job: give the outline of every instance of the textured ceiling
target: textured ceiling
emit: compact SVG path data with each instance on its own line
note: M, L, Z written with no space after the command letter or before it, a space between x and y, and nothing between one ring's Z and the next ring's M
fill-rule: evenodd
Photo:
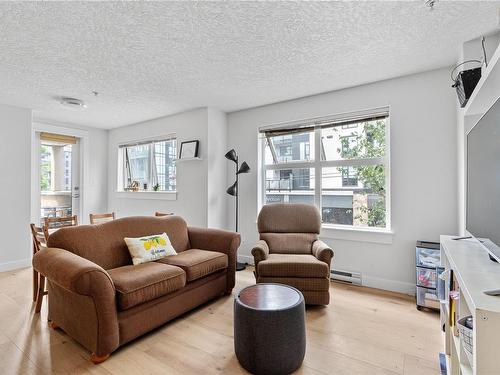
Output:
M105 128L111 128L202 106L212 106L228 112L338 89L450 65L456 60L460 43L497 28L500 2L456 1L441 0L431 12L422 1L400 2L174 2L153 3L131 2L64 2L0 3L0 103L34 108L34 115L41 118ZM60 96L73 96L89 102L86 110L66 109L54 99ZM99 96L93 97L91 90L99 91Z

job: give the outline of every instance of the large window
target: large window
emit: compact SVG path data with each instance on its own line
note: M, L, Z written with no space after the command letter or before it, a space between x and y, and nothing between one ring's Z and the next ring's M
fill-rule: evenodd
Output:
M120 146L119 168L121 173L121 177L119 183L119 190L132 191L176 191L176 167L175 163L177 151L177 142L175 138L169 138L167 139L157 140L125 145Z
M389 119L388 112L384 110L376 113L370 113L340 120L336 119L324 119L281 127L261 130L263 176L263 204L281 202L298 202L316 205L321 210L323 224L359 227L389 228L390 224L388 186L389 157L388 150Z

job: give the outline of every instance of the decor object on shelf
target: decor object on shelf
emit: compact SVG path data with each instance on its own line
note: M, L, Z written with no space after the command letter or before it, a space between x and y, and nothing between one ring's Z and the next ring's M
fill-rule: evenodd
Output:
M181 143L180 153L179 155L179 159L183 159L194 158L198 157L199 145L199 140L194 140L192 141L186 141Z
M127 191L131 191L135 192L139 191L139 182L137 181L133 181L123 190Z
M451 72L451 78L454 83L453 83L452 87L456 89L458 98L461 108L465 107L480 79L482 74L482 65L484 64L486 68L488 65L485 47L485 38L483 37L481 41L483 54L483 61L475 59L467 60L456 65ZM475 63L479 64L479 67L461 71L454 78L454 72L461 66L462 66L468 63Z
M306 346L305 309L304 298L299 290L290 286L277 284L258 284L247 287L239 292L234 301L234 341L235 353L241 365L250 372L254 374L291 374L300 367L304 359Z
M276 203L263 206L258 216L257 223L260 239L252 249L255 267L255 275L257 283L275 283L286 284L297 288L302 292L306 304L315 305L328 305L330 300L329 294L331 261L334 254L332 249L318 237L321 229L321 217L319 211L315 206L307 204L283 203Z
M49 307L51 326L60 328L92 353L91 360L95 363L104 361L120 346L158 327L181 314L222 295L230 295L235 283L235 262L237 249L240 243L240 235L234 232L212 229L189 227L180 216L163 217L142 216L121 218L97 226L87 225L71 228L61 228L49 237L47 246L33 255L33 267L49 281ZM156 261L133 266L125 243L121 238L147 236L163 232L167 234L177 254Z
M159 183L156 183L153 187L153 191L158 191L160 190L160 186Z
M239 206L238 198L239 194L238 193L238 176L243 173L249 173L250 169L249 165L244 160L240 167L238 160L238 156L233 148L225 154L226 159L233 161L235 164L235 169L236 181L225 191L230 195L236 197L235 206L235 231L238 232L238 204ZM243 263L237 262L236 269L238 271L244 270L247 266Z

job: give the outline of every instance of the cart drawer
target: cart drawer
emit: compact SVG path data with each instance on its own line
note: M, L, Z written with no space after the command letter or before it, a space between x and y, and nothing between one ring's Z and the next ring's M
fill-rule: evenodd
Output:
M417 306L428 307L428 308L439 309L440 307L439 301L436 290L417 286Z
M416 270L417 286L423 286L421 287L431 288L435 289L437 284L437 273L436 269L417 267Z

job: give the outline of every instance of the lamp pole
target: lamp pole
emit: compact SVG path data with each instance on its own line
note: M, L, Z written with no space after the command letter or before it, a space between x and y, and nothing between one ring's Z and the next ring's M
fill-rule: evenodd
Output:
M238 215L239 197L239 191L238 181L239 173L238 175L239 166L238 157L236 157L236 196L235 213L236 221L235 219L236 226L235 231L238 232Z

